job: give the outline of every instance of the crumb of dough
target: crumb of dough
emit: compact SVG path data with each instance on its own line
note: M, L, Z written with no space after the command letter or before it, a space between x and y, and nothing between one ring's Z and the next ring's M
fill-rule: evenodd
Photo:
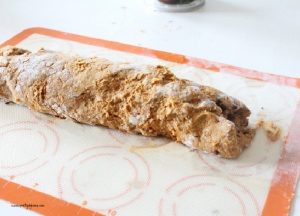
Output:
M261 119L259 119L256 124L258 128L262 128L264 129L269 140L271 140L273 142L277 141L280 137L281 133L281 129L273 122L272 121L268 121Z

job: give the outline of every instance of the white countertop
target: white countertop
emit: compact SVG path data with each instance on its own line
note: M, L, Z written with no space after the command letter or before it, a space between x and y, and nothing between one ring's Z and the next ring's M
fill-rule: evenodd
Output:
M300 1L294 0L287 0L283 1L277 0L207 0L204 7L189 13L173 13L155 12L148 7L145 0L114 0L106 1L86 0L81 2L68 0L62 1L55 0L47 1L29 0L25 1L11 0L1 0L0 7L0 43L8 39L24 29L32 27L45 27L88 36L116 41L203 58L210 60L271 73L295 77L300 77ZM300 209L299 189L297 203L294 207L294 216ZM0 213L7 207L11 213L11 206L2 204L0 208Z

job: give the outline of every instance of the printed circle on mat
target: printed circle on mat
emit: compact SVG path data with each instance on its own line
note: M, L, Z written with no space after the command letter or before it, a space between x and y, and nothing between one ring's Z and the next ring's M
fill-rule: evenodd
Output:
M95 146L84 150L73 156L61 169L58 179L58 185L59 195L64 199L76 203L86 202L89 208L101 211L105 211L109 209L115 209L129 205L141 197L148 186L150 182L150 169L148 164L143 157L136 153L129 152L121 147L115 146Z
M187 215L191 216L206 215L214 215L212 216L223 215L258 216L260 212L258 204L252 193L245 187L229 179L226 179L219 176L218 177L205 175L196 175L194 176L187 176L171 184L165 191L164 196L160 199L159 206L159 216L176 216Z
M148 137L136 134L131 134L116 130L107 129L109 136L115 141L120 144L129 144L143 146L150 145L154 145L151 147L157 146L161 146L169 143L172 142L171 140L166 138L160 137Z
M0 172L2 176L16 176L26 174L32 172L41 167L45 165L56 153L58 149L59 141L59 137L54 129L47 125L32 121L22 121L1 125L0 126Z
M266 171L275 165L280 155L282 147L281 143L271 143L265 135L263 130L258 129L255 137L250 146L246 149L242 153L237 159L233 160L224 159L211 154L207 154L202 152L197 152L201 160L209 167L214 170L225 173L229 175L236 176L248 176L257 175L262 173Z

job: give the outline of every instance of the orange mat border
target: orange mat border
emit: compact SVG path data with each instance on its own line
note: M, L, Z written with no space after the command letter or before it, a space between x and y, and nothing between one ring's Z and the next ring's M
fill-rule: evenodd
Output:
M93 38L44 28L37 27L27 29L16 35L2 44L0 46L1 47L8 45L16 45L23 40L33 34L39 34L86 44L103 47L115 50L127 52L161 59L177 63L191 65L199 68L206 69L216 72L227 72L248 78L259 80L300 88L300 79L264 73L253 70L245 69L225 64L217 63L202 59L161 51L100 39ZM288 215L292 201L294 197L294 193L299 175L300 135L298 131L300 127L300 103L299 103L292 122L287 140L276 169L262 212L262 216L284 216ZM95 212L67 202L54 197L23 186L4 179L0 178L0 198L15 204L30 203L43 203L46 207L30 209L33 211L47 215L59 215L63 211L68 215L76 215L78 212L81 215L91 215L100 216L101 214Z

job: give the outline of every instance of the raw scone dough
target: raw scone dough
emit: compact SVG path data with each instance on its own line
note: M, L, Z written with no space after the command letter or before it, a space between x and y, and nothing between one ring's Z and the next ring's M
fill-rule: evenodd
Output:
M24 105L33 110L63 118L69 118L79 122L94 125L102 125L128 132L141 134L147 136L164 136L184 144L193 149L199 149L203 151L217 154L225 158L235 158L240 155L243 149L249 145L254 135L254 130L248 127L248 118L250 111L243 103L211 87L200 85L187 80L179 79L164 66L152 66L127 63L115 63L105 59L95 57L91 58L85 58L70 56L57 52L47 51L43 49L35 53L13 47L0 48L0 98L6 101Z

